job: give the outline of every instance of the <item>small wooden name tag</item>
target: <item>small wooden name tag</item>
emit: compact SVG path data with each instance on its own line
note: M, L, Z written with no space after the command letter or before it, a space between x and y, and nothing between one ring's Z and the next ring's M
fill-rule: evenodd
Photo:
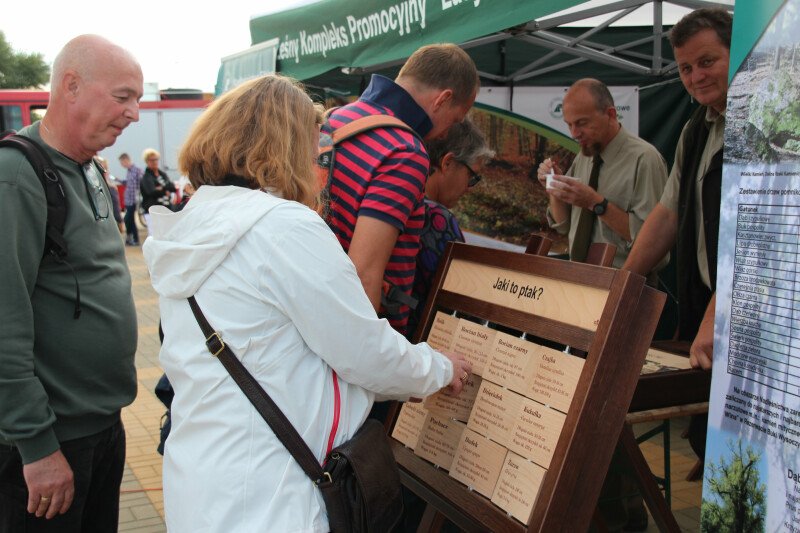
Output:
M482 376L487 361L493 344L496 331L489 328L464 319L460 319L450 349L455 352L465 357L472 364L472 373Z
M525 399L520 395L484 380L481 384L473 409L468 422L468 428L502 445L506 446L519 412Z
M508 449L533 461L545 468L549 468L550 462L563 426L566 416L537 402L525 398L515 420L507 445Z
M403 404L391 436L413 450L416 446L423 426L427 418L428 413L421 403L414 403L408 402Z
M651 373L668 370L685 369L691 368L690 362L688 357L650 348L647 353L645 362L642 370L642 374Z
M458 397L448 395L441 391L434 394L426 398L424 402L424 407L430 412L442 418L452 418L466 423L469 419L472 409L482 381L481 377L473 374L468 377L465 383L461 393Z
M494 342L483 374L485 378L495 383L523 394L527 392L529 378L526 371L538 345L498 331L495 336Z
M414 453L419 456L446 470L450 469L456 448L460 442L461 436L466 427L463 423L457 421L438 417L430 414L424 424Z
M512 452L508 452L492 497L491 501L523 523L527 523L539 492L546 470L518 455Z
M445 350L449 350L452 343L454 333L460 320L456 317L439 311L435 316L434 320L428 335L426 342L433 348L440 351Z
M566 413L572 400L584 363L583 359L546 347L537 345L529 367L526 371L528 377L526 381L527 389L523 394L528 397Z
M461 440L456 451L450 472L450 476L465 484L486 497L491 499L498 478L504 463L507 452L506 448L485 438L477 433L467 429L463 432Z

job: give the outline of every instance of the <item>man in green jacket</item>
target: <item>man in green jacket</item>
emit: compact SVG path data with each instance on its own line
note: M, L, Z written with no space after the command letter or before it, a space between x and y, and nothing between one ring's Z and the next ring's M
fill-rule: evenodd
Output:
M662 197L648 218L623 268L644 275L675 245L679 303L677 339L690 342L690 363L692 367L710 370L713 362L716 275L720 212L723 148L732 26L732 15L722 8L701 8L686 15L672 28L670 36L681 80L688 93L700 104L684 127L677 144L674 163ZM707 415L694 415L691 420L688 433L690 445L700 459L704 461L707 426Z
M82 35L68 42L53 63L50 104L43 120L19 132L42 145L62 177L67 209L64 236L69 250L65 262L43 255L48 206L40 180L22 153L6 147L0 151L0 284L0 467L0 532L15 531L117 531L119 492L125 456L125 437L119 410L133 401L136 393L135 356L137 327L130 277L116 223L110 215L110 193L92 160L97 152L113 144L125 127L138 119L143 86L142 69L129 52L98 36Z

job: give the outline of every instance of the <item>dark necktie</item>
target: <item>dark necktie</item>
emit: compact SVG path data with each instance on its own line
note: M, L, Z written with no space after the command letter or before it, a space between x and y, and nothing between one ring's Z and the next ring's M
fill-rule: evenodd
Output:
M593 211L581 208L580 216L570 249L570 259L573 261L584 262L591 241L593 229L596 217ZM593 164L588 185L596 191L598 187L598 180L601 166L603 162L599 154L593 155Z

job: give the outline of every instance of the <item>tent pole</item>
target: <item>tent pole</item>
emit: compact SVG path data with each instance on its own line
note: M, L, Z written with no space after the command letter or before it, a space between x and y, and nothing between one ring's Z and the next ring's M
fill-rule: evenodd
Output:
M653 13L653 33L654 35L653 46L652 70L656 73L662 66L662 42L661 35L663 31L663 4L661 0L655 0L653 3L654 12Z

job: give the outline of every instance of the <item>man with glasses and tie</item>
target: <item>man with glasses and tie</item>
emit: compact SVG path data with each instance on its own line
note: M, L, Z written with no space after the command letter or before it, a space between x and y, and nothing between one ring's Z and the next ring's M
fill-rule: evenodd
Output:
M657 203L667 181L667 169L664 159L655 147L626 131L618 120L613 99L606 85L596 79L582 79L572 85L563 99L563 116L572 136L580 145L580 150L565 175L549 159L540 164L537 174L549 197L548 220L550 226L561 234L568 234L570 260L584 262L590 243L603 242L617 246L613 266L617 268L622 266L647 216ZM600 514L610 531L644 531L647 526L647 513L636 490L632 475L615 454L606 477L598 503Z
M580 151L565 174L549 158L538 167L538 178L546 190L549 200L547 215L550 226L561 234L568 234L570 260L584 262L589 245L594 242L610 243L618 248L612 265L617 268L622 266L645 219L657 203L667 181L667 169L664 159L652 145L626 131L618 120L614 101L606 85L597 80L588 78L575 81L563 98L563 116L572 136L580 145Z
M45 118L19 133L40 145L56 167L67 215L62 233L67 246L66 256L43 254L48 212L44 189L29 161L17 150L0 149L0 278L2 282L0 345L0 532L16 531L74 533L83 531L116 532L118 527L119 491L125 459L125 437L119 411L134 400L137 388L134 360L137 342L137 325L129 272L119 231L110 211L109 191L93 158L99 151L113 144L122 131L139 117L138 102L144 90L140 65L127 51L96 35L82 35L68 42L53 62L50 100Z

